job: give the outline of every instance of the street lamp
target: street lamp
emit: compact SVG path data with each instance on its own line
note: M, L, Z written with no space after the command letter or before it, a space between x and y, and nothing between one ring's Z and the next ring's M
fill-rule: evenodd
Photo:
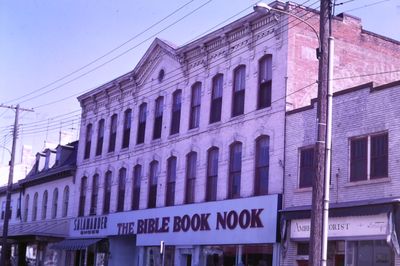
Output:
M317 113L318 129L316 147L316 176L313 182L312 205L311 216L310 251L312 256L310 258L311 265L320 265L325 266L327 262L328 230L330 185L331 165L332 115L332 91L334 40L331 34L331 4L329 0L321 0L320 17L320 30L319 32L307 21L296 15L281 9L274 8L262 2L257 4L253 7L256 12L268 13L272 11L282 13L295 18L310 27L315 34L318 40L317 57L319 62L318 79L318 104Z
M318 48L316 49L316 53L317 59L319 59L321 55L321 42L319 34L315 27L307 21L300 17L284 10L279 9L272 7L265 3L261 2L260 2L253 6L253 10L259 13L265 13L265 14L269 13L273 11L280 13L286 14L297 19L298 20L304 23L312 29L316 36L318 41Z

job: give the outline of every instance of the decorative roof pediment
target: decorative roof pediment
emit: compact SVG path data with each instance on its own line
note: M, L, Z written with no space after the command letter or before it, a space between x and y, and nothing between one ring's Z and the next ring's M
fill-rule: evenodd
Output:
M136 66L133 71L135 78L136 83L139 84L143 83L153 72L153 71L161 62L165 56L167 56L177 63L176 64L180 66L179 56L176 51L177 46L166 41L156 38L152 43L144 55L141 59Z

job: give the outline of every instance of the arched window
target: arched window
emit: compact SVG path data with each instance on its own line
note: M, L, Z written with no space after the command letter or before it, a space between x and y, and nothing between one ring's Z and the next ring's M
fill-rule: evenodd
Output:
M64 189L63 196L63 200L62 213L62 217L66 217L68 215L69 199L69 188L67 185Z
M171 156L167 161L167 179L166 198L166 206L173 206L175 202L175 191L177 163L177 159L175 156Z
M215 201L217 198L217 191L218 171L219 149L215 147L213 147L208 150L207 169L206 200L207 201Z
M124 210L125 191L126 189L126 168L121 168L119 171L118 185L118 189L117 208L117 212L120 212Z
M181 108L181 100L182 102L181 95L182 94L181 90L176 90L173 94L172 114L171 125L170 131L170 135L172 135L178 133L179 133L180 126Z
M85 208L86 199L87 183L87 177L85 176L81 178L81 185L80 190L79 205L78 216L84 216Z
M240 142L234 142L234 143L230 145L230 154L229 173L228 199L239 198L240 196L241 176L242 158L242 143Z
M98 123L98 133L97 137L96 152L96 156L98 156L102 154L103 145L104 139L104 119L101 119Z
M132 201L132 210L137 210L139 209L140 193L141 182L142 170L142 166L138 164L134 167L133 180L133 187L132 192L133 190Z
M258 109L260 109L271 106L271 101L272 79L272 56L271 54L263 56L259 62L259 76L258 97Z
M84 159L88 159L90 156L91 143L92 135L92 124L88 124L86 128L85 142L85 146Z
M96 215L97 213L97 203L98 199L99 181L99 175L97 174L93 175L92 188L90 211L89 215Z
M139 144L144 143L145 135L146 124L147 110L147 105L146 103L142 103L139 107L139 116L138 123L137 140L137 144Z
M117 127L117 114L113 114L111 117L110 129L110 133L109 142L108 152L114 152L115 148L116 141Z
M54 219L57 217L58 201L58 190L56 187L53 192L52 207L52 213L51 218Z
M211 98L210 119L210 123L212 123L217 122L221 120L222 100L223 90L223 74L217 74L212 80L212 89Z
M192 86L191 91L191 105L190 114L189 125L189 129L191 129L199 127L200 116L201 98L201 82L197 82Z
M43 195L42 202L42 211L41 218L42 220L46 219L47 213L48 197L48 192L49 191L45 190Z
M186 183L185 198L185 202L186 204L195 202L195 189L197 165L197 153L195 152L191 152L187 155L186 172Z
M244 113L245 93L245 77L246 67L243 65L237 67L234 71L234 80L233 89L232 110L232 117L234 117L240 115Z
M104 185L104 189L103 208L103 214L108 214L110 211L110 205L111 191L112 173L111 171L107 171L105 175Z
M154 120L153 135L153 139L157 139L161 138L162 127L163 113L163 99L165 99L161 96L160 96L156 99L155 106Z
M37 191L34 195L33 201L32 216L32 221L36 221L37 219L37 215L38 205L37 207L38 201L38 195Z
M25 198L24 211L23 221L26 222L27 222L28 218L29 208L29 194L27 194Z
M123 133L122 148L125 148L129 147L130 139L131 125L132 115L132 111L131 109L127 109L124 113L124 118Z
M159 170L159 165L158 161L152 161L150 164L149 186L148 206L148 208L154 208L156 207L157 193L157 189Z
M255 195L264 195L268 194L269 169L269 136L260 136L256 141L256 145L255 168L255 180L254 189Z

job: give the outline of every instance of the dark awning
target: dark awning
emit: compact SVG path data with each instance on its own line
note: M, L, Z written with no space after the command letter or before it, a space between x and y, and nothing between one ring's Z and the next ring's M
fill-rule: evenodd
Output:
M74 250L83 250L92 245L102 240L103 239L97 238L99 239L66 239L57 243L53 244L51 248L54 249Z

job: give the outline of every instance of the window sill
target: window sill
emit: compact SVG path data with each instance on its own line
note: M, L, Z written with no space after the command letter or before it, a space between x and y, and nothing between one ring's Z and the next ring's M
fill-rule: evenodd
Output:
M199 127L194 128L188 129L188 133L191 134L196 132L199 131Z
M299 193L310 192L312 191L312 187L307 187L303 188L296 188L294 191L294 193Z
M174 133L174 134L168 136L169 141L170 139L174 139L179 137L179 131L178 133Z
M152 145L161 143L161 138L156 138L158 139L153 139L151 142Z
M388 177L383 177L385 178L380 178L364 180L360 181L349 181L343 186L346 187L352 187L362 185L374 184L381 183L387 183L391 181L392 180Z

